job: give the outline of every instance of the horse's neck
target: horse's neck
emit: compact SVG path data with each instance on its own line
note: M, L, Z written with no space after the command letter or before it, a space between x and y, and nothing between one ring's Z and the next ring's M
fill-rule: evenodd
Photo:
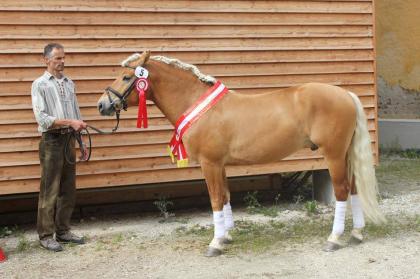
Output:
M174 126L181 115L206 91L209 86L202 82L190 72L175 67L164 63L151 60L149 64L150 77L152 86L153 93L152 100Z

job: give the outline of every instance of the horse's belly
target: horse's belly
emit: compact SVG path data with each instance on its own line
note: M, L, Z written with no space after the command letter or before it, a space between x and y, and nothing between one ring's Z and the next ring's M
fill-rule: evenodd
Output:
M248 141L245 143L233 145L231 146L230 151L227 157L227 164L256 164L276 162L299 150L303 147L302 141L293 138L271 137L263 137L255 138L255 141Z

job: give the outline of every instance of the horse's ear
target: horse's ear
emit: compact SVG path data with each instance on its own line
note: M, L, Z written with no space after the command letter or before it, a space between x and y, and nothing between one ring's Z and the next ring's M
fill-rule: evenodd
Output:
M136 65L139 66L143 66L148 60L150 56L150 50L147 50L145 51L141 54L139 58L136 62Z
M143 62L144 64L149 60L151 52L150 50L145 50L147 51L144 51L142 55L144 55L144 62Z

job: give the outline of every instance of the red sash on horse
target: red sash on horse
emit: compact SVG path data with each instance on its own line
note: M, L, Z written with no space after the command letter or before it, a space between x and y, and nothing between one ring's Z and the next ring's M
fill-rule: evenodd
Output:
M170 142L168 149L170 155L173 163L175 163L175 158L176 156L177 166L180 167L188 167L188 157L183 143L182 138L184 134L193 123L197 121L200 117L212 107L228 92L228 88L223 85L220 81L218 81L204 94L186 111L181 116L176 123L175 128L174 134Z

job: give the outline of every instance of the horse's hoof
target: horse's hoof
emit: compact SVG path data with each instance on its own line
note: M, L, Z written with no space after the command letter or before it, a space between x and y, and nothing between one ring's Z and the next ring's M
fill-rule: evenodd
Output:
M232 244L233 243L233 239L232 238L228 238L224 237L222 241L223 244Z
M224 244L231 244L233 243L233 239L229 232L230 231L226 231L224 236L221 240L221 243Z
M333 252L342 248L342 246L336 243L329 241L328 240L323 248L323 251L328 252Z
M350 245L358 245L362 243L363 241L363 240L356 237L352 235L349 240L348 243Z
M205 255L207 257L213 257L220 256L222 254L222 250L216 248L210 247L209 247Z

